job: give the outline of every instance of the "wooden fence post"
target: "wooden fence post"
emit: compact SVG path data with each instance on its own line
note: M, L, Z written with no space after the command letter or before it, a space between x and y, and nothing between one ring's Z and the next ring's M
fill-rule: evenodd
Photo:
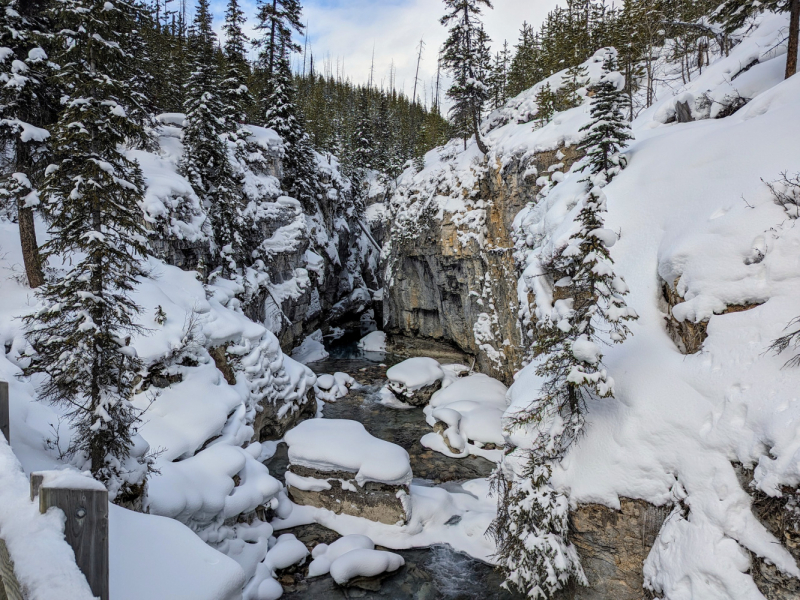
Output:
M34 494L34 486L38 487L40 513L44 513L51 507L56 507L62 510L66 516L65 531L66 540L74 550L77 565L86 577L93 594L101 600L109 600L109 566L108 493L106 489L100 489L90 486L86 489L78 489L74 487L49 487L47 481L42 481L40 474L34 483L35 473L31 477L31 493Z
M8 383L4 381L0 381L0 430L6 439L6 440L10 445L10 425L9 402L9 392Z

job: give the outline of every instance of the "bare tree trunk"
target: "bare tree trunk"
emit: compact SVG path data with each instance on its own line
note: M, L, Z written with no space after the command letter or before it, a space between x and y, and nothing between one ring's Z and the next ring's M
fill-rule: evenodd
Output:
M34 224L34 216L32 207L24 207L21 200L18 204L18 224L25 269L30 287L34 289L44 284L44 278Z
M795 74L797 70L798 52L798 40L800 25L800 0L791 0L789 33L787 55L787 60L785 76L787 79Z

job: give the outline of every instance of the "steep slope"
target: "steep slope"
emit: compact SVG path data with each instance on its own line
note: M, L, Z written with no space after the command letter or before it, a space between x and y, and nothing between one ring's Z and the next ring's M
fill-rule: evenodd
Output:
M800 78L783 81L786 15L765 14L744 41L681 89L660 88L659 100L632 122L635 139L626 151L628 166L604 191L608 199L606 226L620 236L611 253L631 290L628 302L640 315L629 341L604 348L606 368L615 381L615 398L591 402L585 433L553 473L552 484L568 496L573 513L573 535L591 587L570 592L576 598L641 598L643 585L663 599L794 598L799 575L796 534L789 525L800 479L797 393L800 371L783 366L791 355L776 356L767 349L797 314L800 273L795 205L780 206L765 183L800 170ZM389 332L443 339L474 355L484 370L514 378L509 415L530 405L542 384L525 352L539 320L549 318L556 289L542 265L572 234L585 185L567 150L580 139L580 127L588 122L588 101L538 129L532 122L538 85L490 116L483 129L491 150L485 161L472 143L463 151L455 142L429 154L422 173L409 172L391 204L393 215L385 305ZM487 276L490 253L515 246L517 277ZM489 222L501 217L511 194L527 205L504 227L512 234L498 244ZM508 440L519 454L534 442L536 431L507 430ZM431 271L443 276L418 275L439 249L456 257ZM483 270L468 282L446 279L478 262ZM629 553L624 531L641 538L638 551ZM516 174L530 171L537 185L520 185ZM596 78L598 55L586 64ZM484 322L498 328L481 339ZM560 161L542 170L542 156ZM501 178L500 193L484 182ZM419 230L426 235L411 249ZM461 304L441 300L457 295ZM556 89L560 74L549 81Z

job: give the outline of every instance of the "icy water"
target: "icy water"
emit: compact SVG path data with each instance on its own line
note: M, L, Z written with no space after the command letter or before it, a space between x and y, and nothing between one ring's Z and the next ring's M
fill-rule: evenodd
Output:
M424 448L418 440L431 430L421 409L399 410L379 404L378 392L384 383L386 368L404 359L377 353L365 353L357 347L358 333L329 343L330 358L307 365L318 374L344 372L354 377L363 387L352 390L346 398L324 405L323 418L348 419L360 421L373 436L401 445L409 452L416 484L449 486L465 480L487 477L495 465L481 458L452 459ZM336 600L348 598L413 600L465 600L469 599L506 600L519 598L500 589L502 578L491 566L453 550L448 546L437 546L430 548L394 551L404 557L406 565L380 582L370 581L363 584L367 589L353 587L341 588L328 576L305 580L301 572L285 576L281 581L285 590L284 598L295 600ZM318 525L310 525L289 530L310 547L320 543L330 543L339 537L336 533ZM283 479L288 462L286 446L281 443L275 455L267 464L274 476Z

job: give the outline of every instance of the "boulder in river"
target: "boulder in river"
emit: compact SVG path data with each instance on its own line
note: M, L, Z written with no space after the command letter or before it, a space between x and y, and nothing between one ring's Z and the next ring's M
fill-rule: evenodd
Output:
M407 502L412 475L408 453L400 446L376 438L369 434L361 423L349 420L316 419L306 421L287 433L285 440L289 448L289 467L285 476L290 498L297 504L327 509L337 514L346 514L388 524L405 524L410 516Z

